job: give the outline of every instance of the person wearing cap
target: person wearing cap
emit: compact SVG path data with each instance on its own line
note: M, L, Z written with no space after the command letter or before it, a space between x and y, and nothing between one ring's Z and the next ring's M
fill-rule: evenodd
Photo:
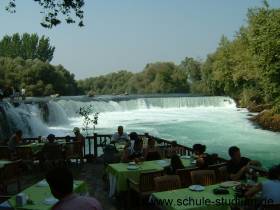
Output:
M125 141L129 140L128 134L124 132L123 126L118 126L117 132L114 134L113 134L112 138L112 142Z

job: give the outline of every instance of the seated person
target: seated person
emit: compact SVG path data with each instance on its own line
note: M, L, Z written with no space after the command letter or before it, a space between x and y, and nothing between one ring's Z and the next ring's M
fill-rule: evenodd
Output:
M7 143L8 149L10 150L11 154L11 159L17 158L16 157L16 147L22 143L22 132L21 130L17 130L14 135L12 135Z
M147 161L156 160L160 160L161 158L161 156L158 150L155 146L156 141L152 138L149 138L148 140L148 144L146 149L144 151L144 159Z
M73 193L73 176L69 169L63 167L61 168L55 168L49 171L46 176L46 180L48 183L51 190L51 192L55 198L59 200L52 208L52 210L79 210L77 209L86 210L102 210L101 204L94 198L90 197L80 196Z
M178 146L178 145L176 141L172 141L171 143L171 147L167 149L167 157L170 158L173 156L171 155L178 154L180 149Z
M195 144L194 143L193 148L194 155L196 159L196 166L198 166L200 168L206 168L210 165L215 164L217 161L217 154L207 155L209 154L205 153L206 149L206 146L201 144Z
M255 195L256 193L261 192L262 192L262 198L264 201L268 201L270 200L273 202L269 204L280 204L280 164L270 168L268 175L268 180L258 184L246 192L245 195L247 197L251 197Z
M56 142L55 141L55 135L53 134L49 134L47 138L48 142L43 146L42 151L41 150L44 160L52 160L63 159L63 152L61 146Z
M17 130L14 135L11 136L7 144L8 148L10 151L14 151L16 150L16 146L22 143L22 132L21 130Z
M118 126L118 129L116 133L114 134L113 134L112 138L112 142L114 143L120 141L125 141L129 140L128 134L124 132L123 127L124 126Z
M260 163L257 161L251 161L250 159L241 156L240 150L238 147L234 146L233 146L228 149L229 156L232 158L228 161L227 166L227 170L229 174L231 180L235 181L238 180L245 179L245 175L247 172L250 165L256 165Z
M166 168L166 173L170 175L175 175L178 168L179 169L183 169L185 168L180 158L177 154L173 154L175 155L172 155L170 163L170 166Z
M125 147L123 154L122 160L123 162L127 162L131 160L134 160L135 158L139 158L143 157L143 143L142 138L141 140L136 132L132 132L131 134L130 132L130 140Z

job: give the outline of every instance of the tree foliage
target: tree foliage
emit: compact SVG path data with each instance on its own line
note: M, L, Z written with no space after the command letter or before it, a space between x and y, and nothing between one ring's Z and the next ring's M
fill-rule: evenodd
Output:
M279 114L280 88L280 9L270 8L266 0L261 8L248 9L247 22L246 26L242 26L231 41L227 37L222 36L219 44L215 52L209 54L204 62L200 63L192 58L187 58L179 65L186 70L189 77L191 92L196 93L201 93L215 95L228 95L238 100L242 106L246 106L264 104L270 104L274 105L273 111Z
M6 94L7 95L11 94L11 87L18 91L22 88L26 89L26 95L31 96L48 96L52 94L69 95L73 95L81 93L78 88L73 74L68 71L62 66L54 66L48 63L42 61L38 59L32 60L31 59L25 60L19 57L15 58L16 59L0 57L0 88L5 90Z
M20 57L26 60L27 59L39 59L42 61L46 62L50 62L53 58L55 47L51 46L49 38L48 38L44 36L40 37L36 34L31 34L25 33L22 35L18 35L20 34L16 33L10 36L7 35L3 37L0 41L0 57L9 57L13 58Z
M114 73L108 74L104 76L94 77L79 81L79 87L87 92L93 91L97 94L116 94L131 93L135 94L154 93L185 93L189 91L189 86L187 80L187 73L183 70L173 63L165 62L158 62L156 63L147 64L144 70L141 72L133 74L133 73L125 71L121 71Z
M61 17L64 17L66 23L68 24L72 24L77 22L78 20L78 26L82 27L83 26L84 26L83 20L84 14L83 8L84 4L84 0L32 0L35 2L42 8L41 14L42 12L44 15L43 20L41 23L42 26L46 28L51 28L61 23ZM6 7L6 10L11 13L15 13L16 11L16 0L8 0L8 3Z

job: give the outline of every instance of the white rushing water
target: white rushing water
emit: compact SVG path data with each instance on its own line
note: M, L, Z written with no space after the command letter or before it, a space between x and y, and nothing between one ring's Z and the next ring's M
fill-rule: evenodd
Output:
M99 101L83 102L75 100L61 100L49 102L48 106L49 110L49 125L45 130L39 131L47 125L36 122L36 134L45 135L50 132L60 135L72 134L71 131L74 126L82 127L82 119L77 113L79 108L90 104L100 113L96 132L109 134L115 132L117 125L123 125L127 132L135 131L141 133L149 132L152 135L168 139L175 140L180 143L191 147L194 143L201 143L206 145L208 153L214 152L224 157L228 158L227 153L228 148L233 145L240 147L243 155L255 159L261 160L266 167L280 162L280 134L256 128L249 120L248 111L245 109L237 109L233 100L227 97L164 97L162 98L143 98L119 101L108 100L104 101ZM32 115L32 120L39 118L38 110L35 105L29 105ZM26 110L27 108L20 107L16 109Z

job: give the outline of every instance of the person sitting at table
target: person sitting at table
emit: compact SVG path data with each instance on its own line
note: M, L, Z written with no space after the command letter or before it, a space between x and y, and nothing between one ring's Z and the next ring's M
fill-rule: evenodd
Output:
M180 158L177 154L175 154L171 156L170 165L170 166L165 169L167 174L170 175L175 175L177 170L179 169L183 169L185 168Z
M114 143L120 141L125 141L129 140L128 134L124 132L123 126L118 126L117 132L112 135L112 143Z
M233 146L229 148L228 153L231 159L228 161L227 166L227 170L229 174L231 180L235 181L238 180L245 179L245 176L248 170L250 165L259 165L261 164L257 161L253 161L248 158L244 157L241 156L240 150L238 147L234 146Z
M249 198L254 196L255 195L259 192L262 192L262 200L267 201L271 201L270 205L271 204L280 204L280 164L278 165L276 165L270 168L268 174L268 180L267 180L262 183L260 183L250 189L245 193L245 197Z
M170 158L173 156L171 155L178 154L179 154L180 150L180 149L176 141L172 141L171 144L171 148L170 146L167 150L167 157Z
M72 173L71 172L68 168L64 167L58 167L60 168L55 168L49 171L46 176L46 180L48 183L52 193L54 197L58 199L59 200L52 208L52 210L102 210L102 207L99 201L93 197L81 196L78 195L73 192L73 186L74 182Z
M123 155L121 159L123 162L127 162L136 158L139 158L143 156L143 143L142 138L141 140L136 132L132 132L131 134L130 132L130 141L128 142L127 143L124 149Z
M144 154L144 158L146 161L159 160L161 159L161 156L158 150L155 146L156 141L152 138L149 138L148 140L148 144L146 149L145 147Z
M206 146L201 144L194 144L193 147L194 156L196 160L196 166L200 168L206 168L210 165L215 164L217 160L217 155L215 154L210 155L206 153L205 154L206 148Z
M23 142L22 139L22 132L21 130L17 130L14 135L11 136L7 144L9 151L10 149L11 155L11 159L17 158L16 157L16 147L22 143Z
M64 157L61 145L56 142L55 141L55 135L53 134L49 134L47 138L48 142L44 145L42 149L42 153L44 160L51 161L59 161L63 160L63 156Z

